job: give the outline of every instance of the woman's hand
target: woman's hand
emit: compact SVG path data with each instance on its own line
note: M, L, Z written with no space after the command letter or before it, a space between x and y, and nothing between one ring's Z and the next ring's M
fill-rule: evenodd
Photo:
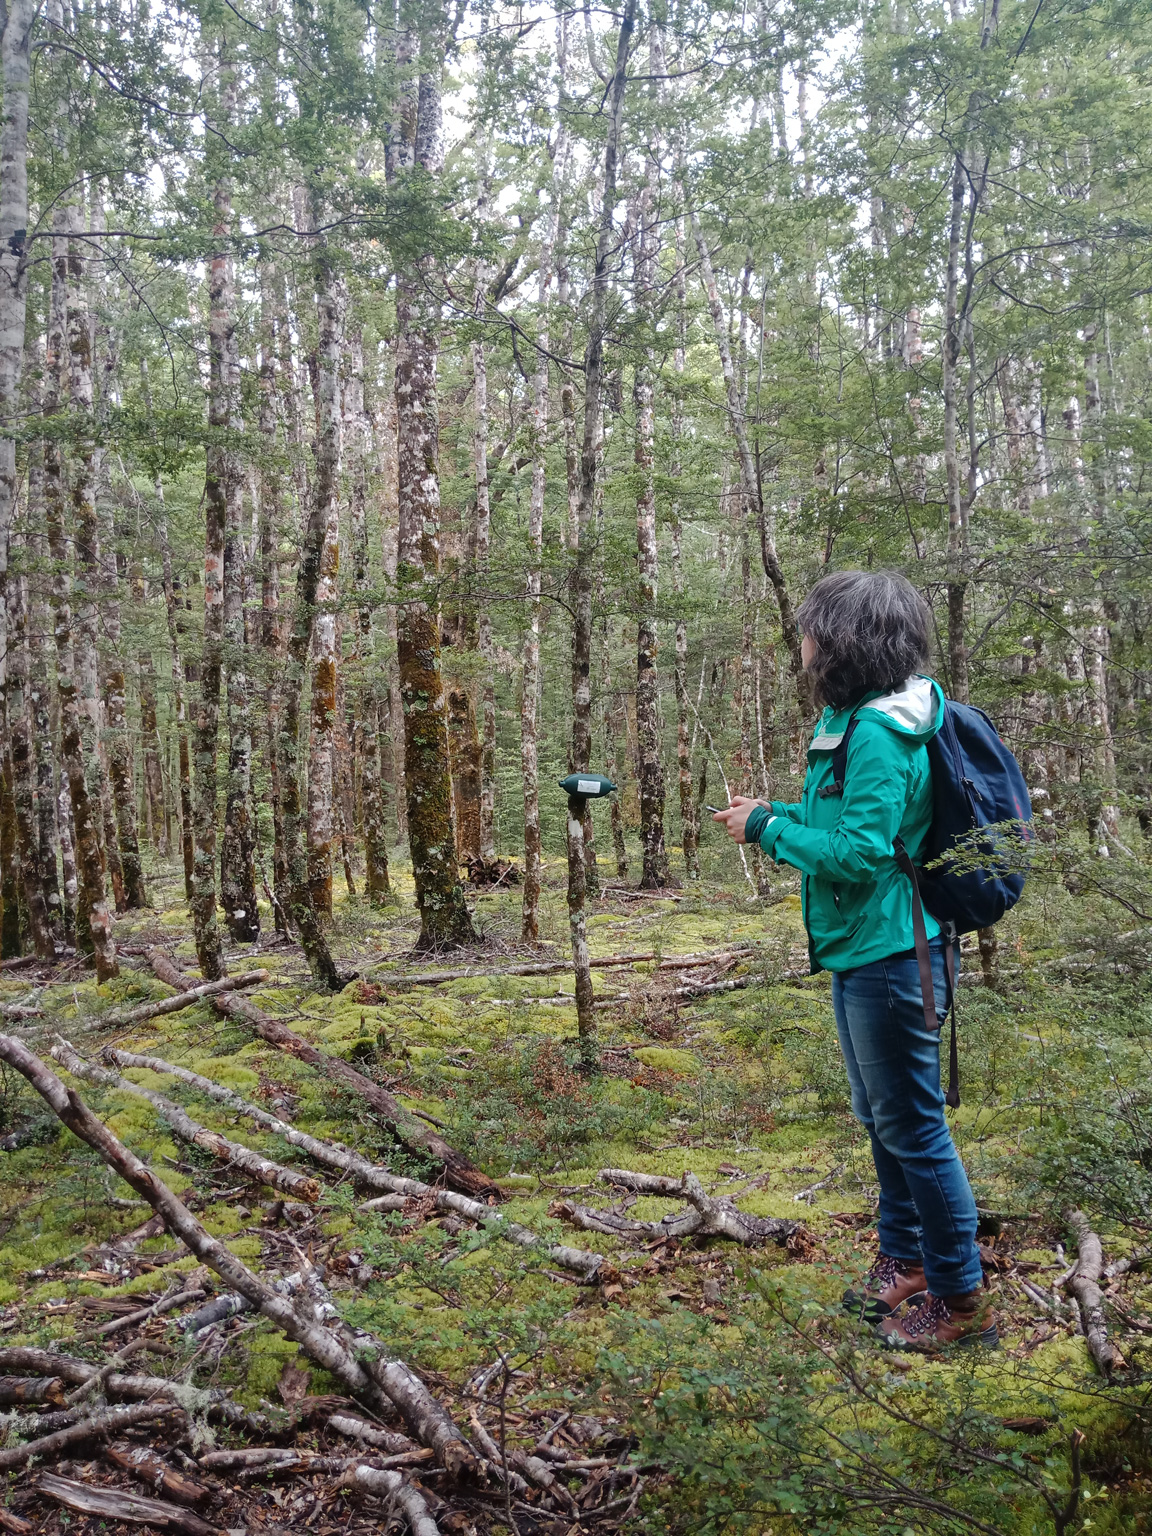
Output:
M748 818L753 808L758 805L769 806L770 802L740 795L732 796L730 806L724 810L714 813L712 820L724 824L728 833L737 844L745 843L745 829Z

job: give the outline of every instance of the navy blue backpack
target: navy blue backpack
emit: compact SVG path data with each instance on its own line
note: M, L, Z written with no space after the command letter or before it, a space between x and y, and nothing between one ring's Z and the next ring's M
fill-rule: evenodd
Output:
M976 707L946 700L941 728L928 745L933 791L933 818L924 845L921 868L914 866L900 839L893 845L897 862L913 883L913 928L927 1027L938 1029L930 957L924 915L925 908L940 923L947 939L995 924L1020 898L1025 884L1018 847L1033 837L1030 799L1022 771L987 715ZM950 996L951 1034L947 1102L954 1107L960 1103L957 1043L955 956L953 943L945 943ZM828 792L842 794L850 739L858 720L855 711L833 756L833 780ZM952 868L947 857L960 844L966 855ZM985 864L972 868L973 851L987 859ZM986 838L972 837L984 828L991 828Z

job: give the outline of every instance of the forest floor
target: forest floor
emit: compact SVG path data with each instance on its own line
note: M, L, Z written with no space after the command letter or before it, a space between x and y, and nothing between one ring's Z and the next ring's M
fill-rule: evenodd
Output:
M962 1106L951 1119L982 1209L981 1244L999 1315L1001 1350L928 1359L883 1353L866 1327L840 1312L840 1293L872 1255L875 1180L865 1137L849 1114L826 976L809 977L797 893L785 883L759 902L720 864L703 883L658 897L607 880L588 922L593 957L640 953L654 958L596 971L602 1071L589 1079L577 1073L571 975L511 976L501 966L568 955L562 863L547 865L539 949L520 945L518 889L475 894L480 948L434 961L411 954L418 927L405 869L395 869L401 904L379 912L339 892L332 936L341 967L357 976L335 997L315 992L298 949L273 938L228 955L231 971L266 967L272 980L250 994L264 1011L389 1088L500 1184L505 1217L607 1258L595 1285L419 1198L389 1212L361 1210L366 1193L324 1171L318 1202L294 1202L172 1135L150 1104L117 1088L63 1078L250 1268L271 1277L316 1261L346 1321L371 1332L419 1372L467 1435L477 1420L504 1457L548 1443L569 1495L453 1490L435 1467L419 1472L441 1531L839 1531L1119 1532L1152 1530L1147 1379L1152 1297L1140 1244L1148 1225L1148 995L1141 963L1115 951L1116 919L1084 912L1062 889L1031 894L1002 930L996 988L981 985L979 956L966 954L961 1001ZM124 1444L151 1445L213 1491L202 1511L212 1527L240 1533L381 1531L383 1505L303 1463L236 1469L202 1461L210 1449L279 1444L347 1458L349 1444L329 1426L341 1389L268 1321L247 1313L189 1335L174 1312L93 1341L96 1327L176 1292L228 1288L167 1234L124 1240L150 1213L9 1068L0 1079L0 1135L25 1144L0 1154L0 1346L35 1346L98 1364L135 1340L150 1373L220 1390L262 1419L236 1429L205 1422L206 1397L186 1394L187 1428L126 1431ZM0 1003L43 1010L9 1029L45 1060L58 1033L91 1059L110 1044L181 1064L402 1175L427 1173L354 1096L203 1004L126 1029L108 1027L111 1010L171 995L144 958L154 944L196 973L177 872L163 869L150 882L155 909L117 922L124 973L103 988L76 962L0 971ZM570 1212L581 1206L652 1221L688 1208L674 1197L627 1194L600 1178L605 1167L680 1178L687 1169L745 1213L803 1223L784 1244L577 1231ZM1080 1207L1104 1242L1106 1309L1124 1363L1109 1382L1095 1368L1064 1278L1076 1258L1062 1211ZM174 1097L195 1119L302 1173L322 1172L284 1141L158 1073L132 1068L130 1079ZM42 1465L12 1473L0 1528L41 1532L129 1530L109 1515L70 1514L42 1491ZM51 1469L89 1487L149 1493L94 1444ZM439 984L405 985L400 978L439 967L476 973ZM35 1431L15 1407L0 1420L9 1448ZM741 985L685 998L675 989L722 981ZM709 956L710 964L678 969L668 959Z

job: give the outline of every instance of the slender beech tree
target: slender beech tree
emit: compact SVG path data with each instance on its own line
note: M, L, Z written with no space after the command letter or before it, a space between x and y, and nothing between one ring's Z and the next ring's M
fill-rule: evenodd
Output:
M374 650L373 607L370 597L370 575L367 518L368 491L367 476L372 434L364 406L364 367L362 329L358 326L351 336L351 372L347 387L351 486L350 499L354 587L358 596L356 640L356 659L359 672L356 719L359 742L360 779L365 851L365 887L370 906L382 906L392 899L381 780L378 723L380 702Z
M397 416L399 521L397 577L401 599L398 615L398 659L405 728L405 784L409 840L421 925L420 948L473 943L475 936L457 871L435 581L440 571L440 495L436 466L438 425L436 382L440 310L429 283L426 256L402 267L397 276L397 354L395 388ZM416 113L410 98L402 105L401 140L397 150L397 176L420 174L434 183L443 165L440 38L422 37Z
M603 422L605 322L613 256L615 206L629 54L636 16L636 0L626 0L617 39L615 65L608 93L608 125L604 155L603 188L584 360L584 413L578 477L576 562L573 575L572 708L571 771L589 769L592 743L591 717L592 567ZM567 823L570 925L575 963L578 1025L585 1066L593 1064L596 1027L589 970L585 910L587 887L584 819L576 814L577 797L569 797Z
M657 631L656 622L659 558L655 478L654 334L656 326L656 270L659 257L659 163L654 149L646 155L645 178L634 213L634 303L643 331L634 367L635 459L639 484L636 508L637 567L637 608L636 713L642 857L641 888L660 889L668 883L669 871L664 829L665 784L661 750ZM653 26L649 34L650 71L655 82L664 72L659 27Z

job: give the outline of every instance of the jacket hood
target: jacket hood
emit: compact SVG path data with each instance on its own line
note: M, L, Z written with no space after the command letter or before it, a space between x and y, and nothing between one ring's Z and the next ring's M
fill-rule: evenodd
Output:
M933 679L919 675L913 675L897 688L864 701L856 710L826 711L819 723L810 750L819 751L833 751L840 743L852 714L870 712L894 733L925 742L935 736L943 721L945 698L939 684Z

